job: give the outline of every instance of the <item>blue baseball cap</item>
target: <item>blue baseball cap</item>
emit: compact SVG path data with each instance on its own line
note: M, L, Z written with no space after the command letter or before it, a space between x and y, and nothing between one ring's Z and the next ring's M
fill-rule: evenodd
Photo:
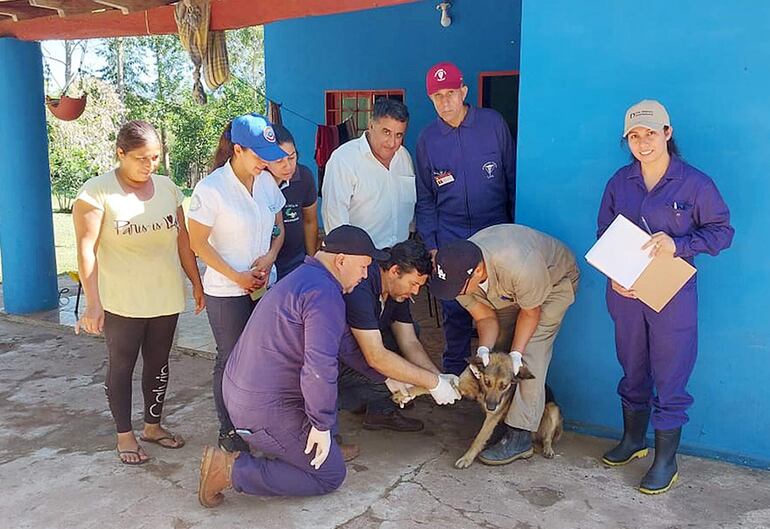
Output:
M232 120L230 136L231 142L250 149L256 153L259 157L268 162L272 162L286 157L288 154L279 147L276 141L275 134L272 125L264 116L254 113L237 117Z

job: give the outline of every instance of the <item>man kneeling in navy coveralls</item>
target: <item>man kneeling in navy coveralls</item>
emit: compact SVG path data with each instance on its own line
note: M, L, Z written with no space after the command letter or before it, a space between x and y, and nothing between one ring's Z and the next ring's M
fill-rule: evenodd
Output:
M336 490L343 482L346 472L341 451L331 434L336 422L338 355L347 365L364 372L370 372L358 349L340 346L346 330L344 294L350 292L365 277L373 258L385 260L389 255L376 249L364 230L344 224L328 233L321 250L269 290L254 310L228 361L223 378L224 401L236 430L254 451L261 451L265 456L257 457L245 452L231 454L212 447L206 447L200 466L199 500L205 507L214 507L222 503L224 490L230 487L245 494L268 496L303 496L324 494ZM441 379L446 391L455 392L448 380Z

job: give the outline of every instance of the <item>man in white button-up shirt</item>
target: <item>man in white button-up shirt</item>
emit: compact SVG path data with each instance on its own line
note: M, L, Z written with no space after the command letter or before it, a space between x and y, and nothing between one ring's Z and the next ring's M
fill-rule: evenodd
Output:
M413 219L416 199L415 174L410 154L402 144L408 123L408 111L404 103L391 99L381 98L375 102L373 114L366 132L358 139L345 143L333 152L327 164L322 190L322 216L326 233L343 224L349 224L363 228L370 236L378 248L389 247L408 238L410 225Z

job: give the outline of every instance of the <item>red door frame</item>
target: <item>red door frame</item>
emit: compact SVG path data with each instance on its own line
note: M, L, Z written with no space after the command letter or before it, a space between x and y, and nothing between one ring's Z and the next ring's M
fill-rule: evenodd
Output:
M481 107L483 102L483 79L486 77L509 76L514 75L520 75L520 70L506 70L504 71L487 71L479 72L478 79L478 106Z

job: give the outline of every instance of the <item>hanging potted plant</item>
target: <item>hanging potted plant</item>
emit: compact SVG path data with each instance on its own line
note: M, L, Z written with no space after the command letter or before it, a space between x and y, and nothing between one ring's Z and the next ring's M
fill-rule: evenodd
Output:
M87 98L85 92L82 96L75 98L68 96L65 94L58 98L52 98L46 95L46 105L52 114L59 119L65 121L71 121L76 119L82 115L85 109Z
M87 96L83 89L82 68L82 58L81 64L77 71L67 79L65 84L61 91L61 95L57 98L46 96L46 106L55 117L64 121L71 121L76 119L83 114L87 101ZM67 95L68 91L76 79L78 80L78 91L81 95L77 97ZM84 47L83 53L86 52Z

